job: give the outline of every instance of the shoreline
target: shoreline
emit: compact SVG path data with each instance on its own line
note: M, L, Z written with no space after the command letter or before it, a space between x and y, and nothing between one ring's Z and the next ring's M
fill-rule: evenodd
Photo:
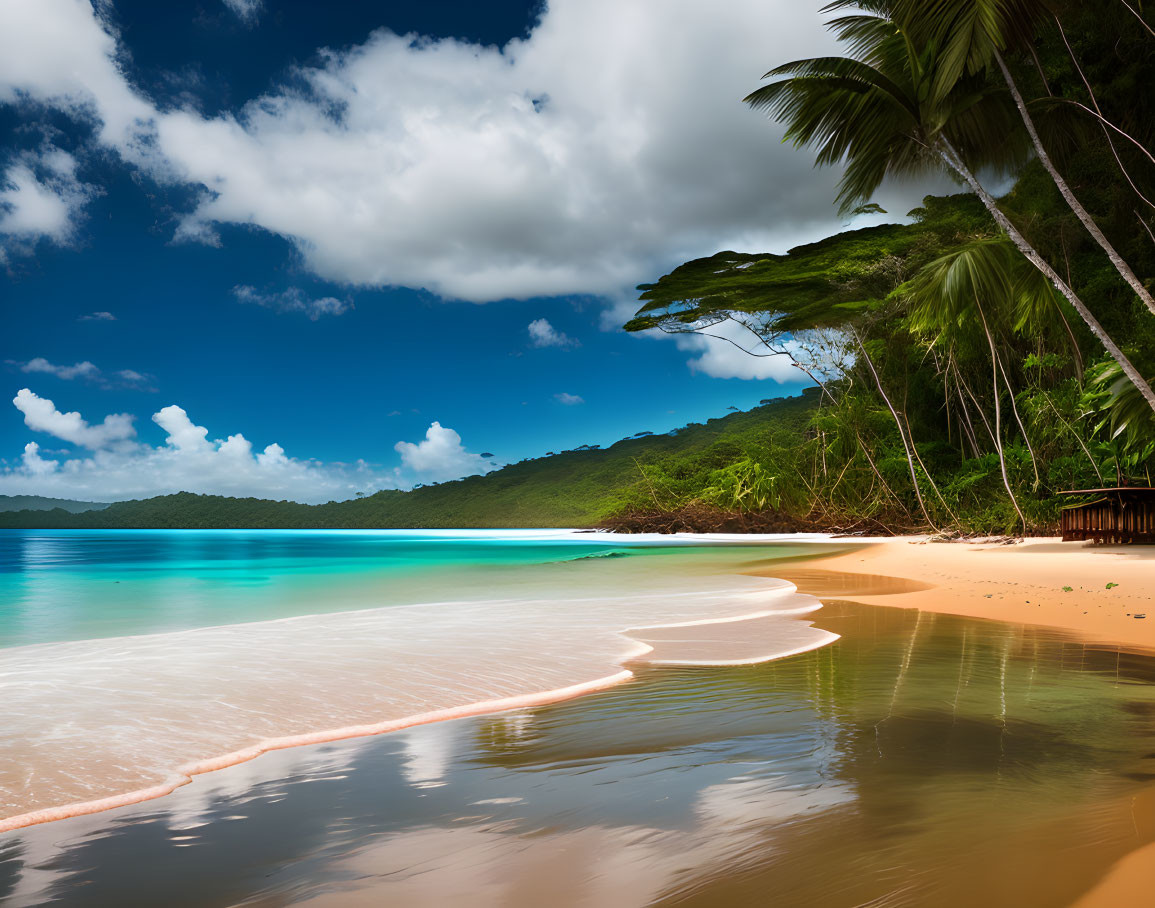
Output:
M929 542L925 537L861 538L705 537L697 534L674 540L673 544L743 541L756 555L758 545L789 541L821 542L843 549L749 569L744 573L780 579L796 588L796 593L826 599L848 599L865 603L1062 629L1089 643L1155 652L1155 614L1145 611L1155 595L1155 547L1099 547L1037 538L1010 545L999 542ZM618 659L620 671L568 686L417 713L404 717L261 740L256 744L179 767L171 779L118 795L31 811L0 820L0 834L50 822L103 812L160 798L193 781L196 776L248 762L270 751L390 733L426 724L551 704L617 686L635 677L628 665L740 665L783 658L833 643L834 635L805 646L786 648L771 655L731 661L719 656L742 635L720 633L725 628L755 627L759 619L790 620L804 626L806 617L817 617L821 632L821 612L804 606L793 614L755 609L745 615L625 628L618 633L637 645ZM1119 904L1119 892L1139 892L1155 874L1155 848L1141 847L1123 857L1078 903L1078 908L1105 908ZM713 659L663 659L660 647L685 644L680 633L651 641L642 640L653 632L708 626Z
M795 584L801 592L823 598L849 598L870 605L898 607L1069 630L1089 643L1155 651L1155 546L1097 546L1050 537L1028 538L1016 543L959 541L933 542L924 537L898 537L888 540L864 540L856 550L785 564L772 575ZM903 588L896 588L894 581L904 581Z
M1025 539L1012 545L1001 542L932 542L924 537L901 537L887 541L866 543L858 550L785 565L773 575L794 583L800 591L820 597L842 597L870 605L903 608L1068 631L1086 643L1148 654L1155 653L1155 546L1097 546L1048 538ZM1146 903L1155 874L1155 845L1143 843L1115 862L1098 882L1074 902L1071 908L1115 908Z
M166 781L114 795L33 810L0 819L0 835L33 826L104 812L161 798L190 783L197 776L243 764L269 752L391 733L429 724L555 704L620 685L635 677L628 665L720 667L755 664L785 658L825 646L839 639L838 635L815 628L804 617L823 608L821 602L813 601L794 608L776 609L762 607L744 614L623 628L616 635L635 645L615 658L620 670L611 674L552 689L517 694L424 711L377 722L356 724L263 739L253 745L179 766ZM761 650L737 661L718 658L710 648L711 641L691 640L707 650L696 659L682 660L661 656L671 641L638 639L634 634L691 628L707 629L717 626L755 626L762 621L774 622L777 630L796 625L799 632L812 631L806 642L783 649ZM793 584L787 583L759 592L800 596ZM311 616L297 616L261 623L268 624L297 621Z
M629 680L635 675L626 669L615 674L553 690L485 701L437 710L374 724L351 726L265 740L250 747L180 767L170 782L95 800L33 811L0 820L0 834L51 822L98 813L161 798L192 782L195 776L217 771L248 762L266 753L292 748L384 734L427 724L561 702L593 692L607 689Z

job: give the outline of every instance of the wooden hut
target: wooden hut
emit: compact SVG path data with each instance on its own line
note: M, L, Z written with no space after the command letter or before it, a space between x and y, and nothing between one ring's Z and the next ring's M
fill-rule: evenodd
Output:
M1062 492L1061 495L1095 496L1089 501L1063 507L1061 511L1061 528L1063 541L1087 540L1099 543L1155 543L1155 487L1116 487Z

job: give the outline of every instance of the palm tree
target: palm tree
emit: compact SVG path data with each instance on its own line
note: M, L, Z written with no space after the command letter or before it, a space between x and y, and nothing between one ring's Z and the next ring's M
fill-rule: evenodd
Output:
M921 47L901 24L880 15L856 15L834 19L829 26L849 47L849 56L815 58L789 63L770 71L763 78L779 78L746 96L746 104L765 110L787 126L785 137L798 146L816 146L819 165L845 164L838 199L844 212L868 200L886 177L921 174L946 168L971 188L1018 250L1070 303L1154 412L1155 393L1085 304L1013 224L973 173L979 167L1008 171L1027 160L1032 147L1016 127L1020 118L1012 98L982 70L962 73L945 88L935 86L942 68L933 46Z
M1150 312L1155 315L1155 299L1114 247L1062 177L1041 140L1029 110L1004 58L1004 53L1017 47L1029 47L1038 22L1050 14L1040 0L892 0L870 4L873 9L885 9L889 20L901 22L917 35L920 46L939 48L932 87L932 98L944 99L960 78L986 71L993 65L997 67L1014 101L1036 154L1071 210L1106 254L1119 274L1141 299ZM825 9L861 6L853 0L839 0Z
M1029 437L1015 403L1015 394L996 346L994 331L1003 324L1011 331L1029 329L1034 335L1044 331L1058 309L1057 294L1038 271L1030 267L1004 236L972 242L926 265L910 283L905 295L909 304L908 319L913 330L934 332L949 342L954 334L980 324L989 350L994 411L994 428L992 436L998 456L1003 484L1026 531L1026 520L1013 491L1008 473L1003 439L1000 377L1009 394L1014 415L1031 457L1037 484L1039 475Z

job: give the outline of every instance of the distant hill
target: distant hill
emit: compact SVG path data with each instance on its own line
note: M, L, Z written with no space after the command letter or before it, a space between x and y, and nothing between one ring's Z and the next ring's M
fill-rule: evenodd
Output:
M604 449L589 446L516 463L489 474L402 491L384 491L362 498L319 505L185 493L117 503L85 513L74 513L65 508L0 513L0 527L45 528L490 528L593 526L645 493L641 465L673 457L729 463L742 449L768 444L773 434L797 443L805 431L818 394L808 392L799 397L772 400L761 406L658 435L637 435Z
M54 509L59 509L72 514L102 509L108 507L108 502L80 501L33 496L17 495L19 496L0 495L0 512L5 512L26 510L37 511L50 511Z

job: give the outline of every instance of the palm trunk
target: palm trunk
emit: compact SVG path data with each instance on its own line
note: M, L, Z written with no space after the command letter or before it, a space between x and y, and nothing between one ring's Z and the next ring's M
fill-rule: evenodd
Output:
M1004 384L1008 391L1014 416L1028 450L1035 478L1034 489L1038 489L1041 482L1035 453L1025 426L1017 408L1015 393L1000 357L997 357L998 365Z
M922 460L915 443L904 403L901 416L906 428L912 453L921 468L937 498L945 509L956 527L960 524L957 517L941 493L930 471Z
M1053 285L1070 302L1093 334L1117 363L1155 413L1155 392L1116 344L1083 302L1046 261L1030 244L998 206L994 199L971 172L946 138L940 136L938 150L945 163L961 177L978 196L999 226L1005 231L1016 247Z
M994 399L995 427L995 443L1004 485L1022 524L1024 536L1026 534L1027 524L1010 484L1001 434L1001 406L1000 401L1001 395L998 380L998 363L995 345L988 324L977 296L975 300L978 309L990 350L992 371L992 384Z
M1152 29L1143 18L1141 14L1125 0L1121 0L1122 4L1134 15L1148 32L1155 38L1155 30Z
M1139 280L1130 267L1121 257L1090 215L1078 200L1064 179L1058 172L1040 139L1025 103L1002 56L996 50L995 58L1016 104L1040 161L1051 176L1068 205L1101 248L1105 251L1116 270L1138 295L1149 310L1155 315L1155 299Z
M886 394L874 365L862 342L856 330L852 329L852 333L863 356L874 378L877 387L892 416L899 433L904 450L914 490L921 510L928 525L937 530L939 530L930 517L923 498L919 484L912 454L902 423L894 407Z
M955 389L964 421L960 423L966 431L965 438L970 445L972 457L978 458L980 454L976 431L970 416L957 365L953 361L953 357L947 364L955 370ZM961 438L963 433L959 432Z

